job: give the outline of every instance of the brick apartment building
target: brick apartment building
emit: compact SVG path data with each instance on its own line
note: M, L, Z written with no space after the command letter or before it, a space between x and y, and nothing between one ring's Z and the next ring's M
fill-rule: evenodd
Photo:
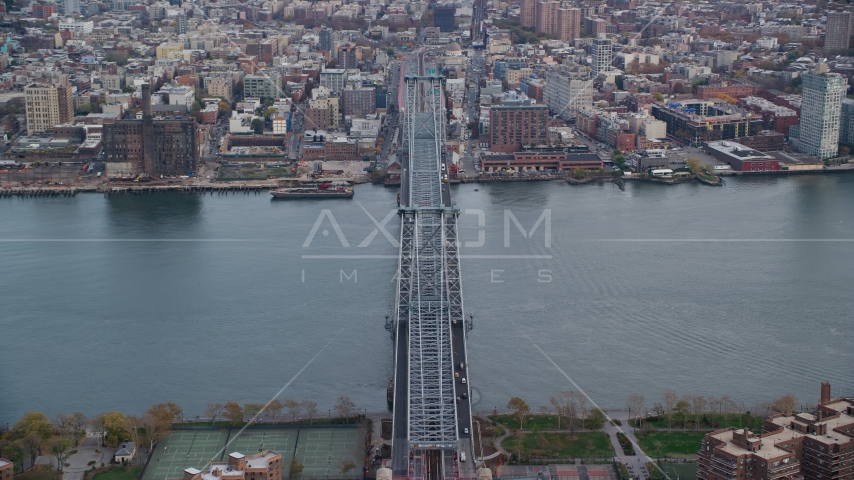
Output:
M528 106L495 106L490 109L489 138L490 152L513 152L520 151L523 145L538 145L548 143L548 107L544 105L532 105Z
M227 462L211 462L209 471L201 471L195 468L189 468L185 469L182 477L168 480L280 480L282 476L282 455L271 450L266 450L247 456L237 452L229 454Z
M344 89L341 93L343 108L343 114L349 116L362 117L376 113L376 88L361 88L359 89Z
M5 459L0 458L0 480L12 480L14 472L14 467L13 463Z
M746 428L742 429L729 428L706 434L698 455L697 475L699 480L735 480L739 479L762 480L850 480L854 475L854 399L830 399L830 383L822 382L820 402L815 411L788 415L779 414L767 418L762 433L755 433Z
M338 137L334 137L326 135L320 135L312 137L307 135L303 144L302 151L302 158L305 159L348 160L356 160L358 155L358 143L344 136ZM320 137L316 142L313 137Z

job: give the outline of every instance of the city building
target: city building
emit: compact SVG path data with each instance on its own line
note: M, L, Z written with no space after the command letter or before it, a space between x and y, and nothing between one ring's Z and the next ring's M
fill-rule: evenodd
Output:
M64 15L74 15L80 13L80 0L64 0Z
M706 434L698 454L697 474L698 480L736 480L740 478L752 478L758 480L844 480L852 477L851 463L854 459L854 402L850 399L830 399L830 383L822 382L820 404L813 411L789 414L777 414L766 419L762 433L754 433L747 428L737 429L732 427Z
M456 14L456 8L454 3L437 3L434 7L434 26L439 28L443 32L453 32L456 28L455 16Z
M268 449L248 456L236 452L229 454L227 462L211 462L209 471L201 471L193 467L185 469L182 477L169 480L278 480L282 478L283 463L281 454Z
M0 480L12 480L14 473L14 464L6 459L0 458Z
M320 72L320 85L326 88L328 88L331 93L337 95L343 90L346 85L347 76L351 73L356 73L353 71L349 71L345 69L337 69L325 69Z
M558 18L558 11L561 5L560 2L554 1L538 1L536 8L536 15L535 28L536 32L554 36L558 36L558 26L557 22Z
M208 83L207 88L207 93L211 96L224 98L227 102L231 103L232 100L233 86L231 78L221 77L211 78Z
M187 30L187 18L185 14L180 14L175 17L176 24L176 33L180 35L186 34Z
M733 170L745 172L759 172L776 171L780 170L779 161L774 157L747 147L739 143L731 141L715 141L706 144L705 149L711 155L729 165Z
M556 36L561 40L570 42L581 36L581 10L577 8L559 8L557 12L557 29Z
M319 50L331 52L337 52L339 40L338 32L331 28L325 26L321 28L319 35Z
M687 100L682 102L673 102L666 104L652 104L651 113L656 119L664 121L667 125L667 134L679 140L694 145L712 141L733 139L752 135L764 129L762 118L751 114L739 108L720 101Z
M585 67L577 64L570 64L557 67L549 71L546 76L546 82L543 92L543 96L551 114L569 121L574 121L579 108L592 105L593 99L593 83L589 78Z
M358 156L358 143L354 140L350 139L345 136L335 136L322 133L315 135L306 133L302 147L302 159L322 159L334 161L352 160Z
M586 146L570 146L559 148L534 149L526 151L507 153L489 153L481 156L481 166L484 172L515 171L530 171L548 172L569 171L577 168L595 171L604 167L604 161L595 153L590 152Z
M104 124L102 136L104 159L108 175L113 171L134 174L143 173L154 177L184 175L195 172L198 166L199 154L196 121L192 117L153 119L151 109L151 93L149 84L143 84L141 88L142 94L142 119L118 120L113 123Z
M376 90L373 88L361 88L357 89L346 89L341 92L342 97L343 115L348 116L362 117L376 113Z
M491 152L511 152L520 151L523 145L538 145L548 143L548 122L549 118L548 107L543 105L504 106L491 106L489 114L489 147Z
M337 51L337 67L340 69L354 69L358 67L357 50L357 46L351 42L338 46Z
M847 78L837 73L807 73L802 76L802 101L800 115L798 146L800 152L815 155L822 159L837 157L840 132L842 99L846 98L847 88Z
M114 461L117 463L128 462L132 461L136 453L136 447L134 442L122 442L116 450L114 454Z
M259 97L276 98L281 96L282 88L282 77L280 73L276 71L264 72L260 70L257 74L245 76L243 80L244 84L244 97Z
M852 35L852 13L847 11L827 11L827 17L825 35L825 43L824 47L826 51L841 50L848 50L850 39Z
M53 15L57 13L57 8L56 4L52 4L34 3L32 7L33 16L42 20L47 20Z
M596 76L600 74L611 70L612 54L612 49L613 47L610 39L594 38L593 43L592 62L593 60L592 69L593 75Z
M841 111L841 121L839 143L843 144L849 147L854 146L854 100L846 98L842 100Z
M25 89L26 120L27 134L31 135L47 131L58 125L70 122L74 115L74 107L72 89L67 77L62 75L58 84L30 84Z
M520 22L523 27L535 27L537 7L538 0L521 0L520 7Z

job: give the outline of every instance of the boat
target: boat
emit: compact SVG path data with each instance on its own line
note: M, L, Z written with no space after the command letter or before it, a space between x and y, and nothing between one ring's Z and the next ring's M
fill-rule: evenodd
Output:
M308 185L297 187L287 187L276 189L271 191L271 195L275 198L280 199L323 198L352 198L354 194L353 188L347 184L335 184L328 182Z

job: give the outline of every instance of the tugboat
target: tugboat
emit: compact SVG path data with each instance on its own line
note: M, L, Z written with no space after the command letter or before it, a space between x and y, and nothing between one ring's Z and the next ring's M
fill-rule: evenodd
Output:
M353 198L354 194L353 188L347 184L334 184L330 182L321 182L323 183L311 184L298 187L285 187L270 191L274 198L281 199L327 198Z

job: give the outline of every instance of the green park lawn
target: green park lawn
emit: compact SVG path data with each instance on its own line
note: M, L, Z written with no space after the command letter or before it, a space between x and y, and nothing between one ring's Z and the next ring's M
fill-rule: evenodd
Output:
M35 467L27 471L14 476L14 480L55 480L59 477L56 470L46 465L36 465Z
M728 415L707 413L703 414L689 414L683 419L674 414L669 423L667 415L662 415L655 417L651 417L643 420L643 426L659 429L677 428L700 429L721 429L729 427L742 428L745 426L745 414L737 414L733 413ZM764 424L764 419L756 416L752 416L750 429L756 431L761 431ZM634 427L638 428L638 419L632 419L630 423Z
M557 415L551 414L523 415L522 425L522 429L529 430L535 425L539 426L540 430L555 430L559 429L558 424L558 419ZM520 429L520 422L518 417L512 414L500 414L498 415L489 415L488 418L510 429ZM567 429L567 417L560 417L560 429ZM576 428L578 428L578 422L576 422Z
M141 468L139 467L134 467L130 469L127 469L123 467L117 467L108 471L100 473L94 476L92 480L135 480L139 477Z
M655 431L646 432L636 431L635 435L644 453L652 458L695 456L699 450L704 436L703 432L677 432Z
M596 457L611 457L615 455L608 434L598 432L578 432L571 438L569 433L530 433L519 436L510 436L501 442L504 449L514 454L520 453L524 456L544 458L573 458Z

